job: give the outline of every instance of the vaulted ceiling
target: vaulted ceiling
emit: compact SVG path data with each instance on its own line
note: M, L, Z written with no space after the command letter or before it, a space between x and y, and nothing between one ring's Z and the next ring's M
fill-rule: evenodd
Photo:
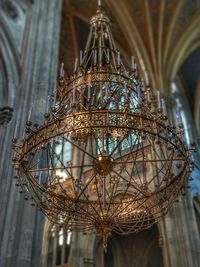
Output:
M131 55L135 55L137 60L140 65L142 72L147 72L151 86L155 90L160 89L164 94L169 95L172 81L179 71L183 74L190 101L194 101L194 96L196 96L197 80L200 73L200 64L196 60L200 53L200 49L194 52L200 45L200 0L161 0L103 0L103 5L104 9L111 19L112 23L112 31L117 44L127 62L128 62ZM78 57L80 49L83 49L89 29L89 20L96 11L97 7L97 0L63 0L63 11L61 32L60 53L60 61L64 61L66 67L69 72L72 71L75 57ZM196 102L195 113L200 113L200 104Z

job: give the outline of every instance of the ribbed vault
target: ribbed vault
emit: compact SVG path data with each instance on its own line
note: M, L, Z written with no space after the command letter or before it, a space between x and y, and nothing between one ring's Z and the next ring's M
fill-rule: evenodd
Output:
M127 0L123 1L119 0L102 1L106 11L111 18L113 25L113 34L119 48L127 61L132 54L136 56L137 60L140 64L142 71L148 73L147 83L149 82L154 90L161 90L164 94L169 96L172 81L178 72L183 63L196 48L200 46L200 0L175 0L171 1L165 0ZM73 69L74 62L74 58L78 56L79 50L83 48L83 44L82 40L84 35L87 35L87 24L94 13L97 5L95 0L63 0L63 16L61 34L60 61L65 61L66 68L70 71ZM199 111L199 107L196 107L196 115Z

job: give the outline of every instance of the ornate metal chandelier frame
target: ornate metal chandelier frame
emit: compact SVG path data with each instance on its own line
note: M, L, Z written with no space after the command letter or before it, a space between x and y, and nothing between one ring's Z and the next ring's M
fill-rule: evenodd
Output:
M192 150L187 148L183 139L183 126L180 121L177 129L168 125L165 103L160 98L159 92L155 95L145 86L144 81L140 78L137 65L132 61L132 69L127 71L113 40L109 25L110 21L103 11L99 8L96 15L91 19L91 29L85 51L80 53L79 63L76 59L73 75L67 79L62 64L59 78L51 109L45 115L45 123L34 128L29 119L26 124L25 137L19 145L14 137L12 145L14 150L13 163L16 171L17 185L21 186L21 192L25 193L25 198L31 197L52 222L87 232L97 232L102 235L105 248L107 239L112 230L123 235L151 227L155 223L166 213L180 192L184 192L192 167L191 155ZM66 160L66 147L70 149L69 156Z

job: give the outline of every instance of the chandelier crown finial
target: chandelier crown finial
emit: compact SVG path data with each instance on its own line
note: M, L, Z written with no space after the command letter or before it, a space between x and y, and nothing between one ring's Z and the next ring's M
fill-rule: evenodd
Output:
M95 15L92 17L90 22L92 25L98 23L98 24L103 23L105 23L110 24L110 20L106 14L105 11L103 11L101 7L100 5Z

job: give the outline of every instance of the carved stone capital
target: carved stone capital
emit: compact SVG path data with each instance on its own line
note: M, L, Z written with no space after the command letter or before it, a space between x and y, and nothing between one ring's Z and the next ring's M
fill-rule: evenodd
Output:
M83 261L84 267L94 267L95 266L94 261L93 259L89 258L83 258Z
M10 106L7 106L0 108L0 125L2 125L9 122L11 120L13 112L13 108L9 107Z

